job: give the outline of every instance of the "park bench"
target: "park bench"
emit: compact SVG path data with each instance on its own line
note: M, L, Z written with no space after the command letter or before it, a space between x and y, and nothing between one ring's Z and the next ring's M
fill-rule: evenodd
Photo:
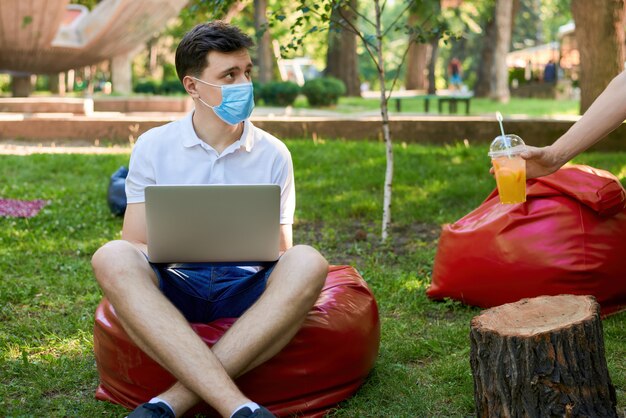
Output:
M455 93L447 95L439 95L435 96L438 100L438 112L443 114L443 105L447 103L448 107L448 113L455 114L457 113L457 103L465 103L465 114L469 116L470 108L470 103L473 93L461 93L455 94ZM428 112L428 110L425 111Z
M437 108L439 113L443 113L445 104L448 108L448 113L456 114L458 109L458 103L463 103L465 106L465 112L468 116L470 109L470 103L473 96L473 92L459 92L441 91L436 94L429 94L421 90L401 90L392 92L390 99L395 101L395 110L401 113L401 101L407 99L424 99L424 105L425 113L429 113L430 109L430 100L437 101ZM362 97L367 98L380 98L380 91L368 91L362 93Z

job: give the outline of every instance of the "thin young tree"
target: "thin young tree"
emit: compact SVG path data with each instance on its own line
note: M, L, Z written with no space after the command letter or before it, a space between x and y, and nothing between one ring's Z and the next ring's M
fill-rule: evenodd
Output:
M383 18L388 4L386 0L373 0L374 18L370 18L359 10L348 0L331 0L321 1L299 0L300 4L298 8L300 14L292 24L291 30L293 34L304 32L302 36L296 37L288 44L283 46L283 50L296 49L301 46L307 34L321 30L349 31L358 37L377 71L380 88L380 110L383 136L385 144L386 163L383 198L383 210L381 236L382 241L388 240L391 221L391 209L394 163L393 144L391 135L388 102L395 87L400 73L400 68L396 70L394 79L388 84L384 53L388 36L393 31L405 31L408 40L400 62L401 67L405 61L411 43L430 41L434 37L451 36L444 22L438 20L427 31L423 23L413 26L407 25L406 18L410 9L418 6L419 0L405 0L402 4L401 11L391 18L391 25L383 26ZM274 21L284 22L287 16L278 12L274 17ZM359 16L360 25L354 22L347 13L348 11ZM427 16L424 21L435 20L435 16ZM308 24L309 30L299 31L295 28L305 28Z

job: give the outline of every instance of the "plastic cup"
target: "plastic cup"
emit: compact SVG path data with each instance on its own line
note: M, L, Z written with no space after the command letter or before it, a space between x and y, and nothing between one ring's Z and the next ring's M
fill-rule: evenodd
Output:
M526 164L524 159L520 155L525 149L525 145L522 139L516 135L508 134L508 135L496 137L491 144L489 153L488 154L491 158L495 173L496 181L501 204L512 204L526 202Z

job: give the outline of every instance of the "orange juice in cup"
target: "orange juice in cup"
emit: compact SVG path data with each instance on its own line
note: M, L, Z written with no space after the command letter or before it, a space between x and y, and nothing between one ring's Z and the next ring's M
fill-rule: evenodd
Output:
M492 163L495 171L496 181L501 203L508 204L526 202L526 173L525 160L518 156L510 158L508 157L501 157L492 159Z
M501 203L506 204L522 203L526 201L526 167L525 160L519 155L524 151L525 147L524 143L520 137L511 134L497 137L491 144L489 155L492 159L492 163L494 168L497 186Z

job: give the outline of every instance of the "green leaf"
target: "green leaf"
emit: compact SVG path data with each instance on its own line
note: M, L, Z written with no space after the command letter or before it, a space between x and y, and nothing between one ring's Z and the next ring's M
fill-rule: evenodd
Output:
M26 27L31 24L33 20L32 16L24 16L24 17L22 20L22 29Z

